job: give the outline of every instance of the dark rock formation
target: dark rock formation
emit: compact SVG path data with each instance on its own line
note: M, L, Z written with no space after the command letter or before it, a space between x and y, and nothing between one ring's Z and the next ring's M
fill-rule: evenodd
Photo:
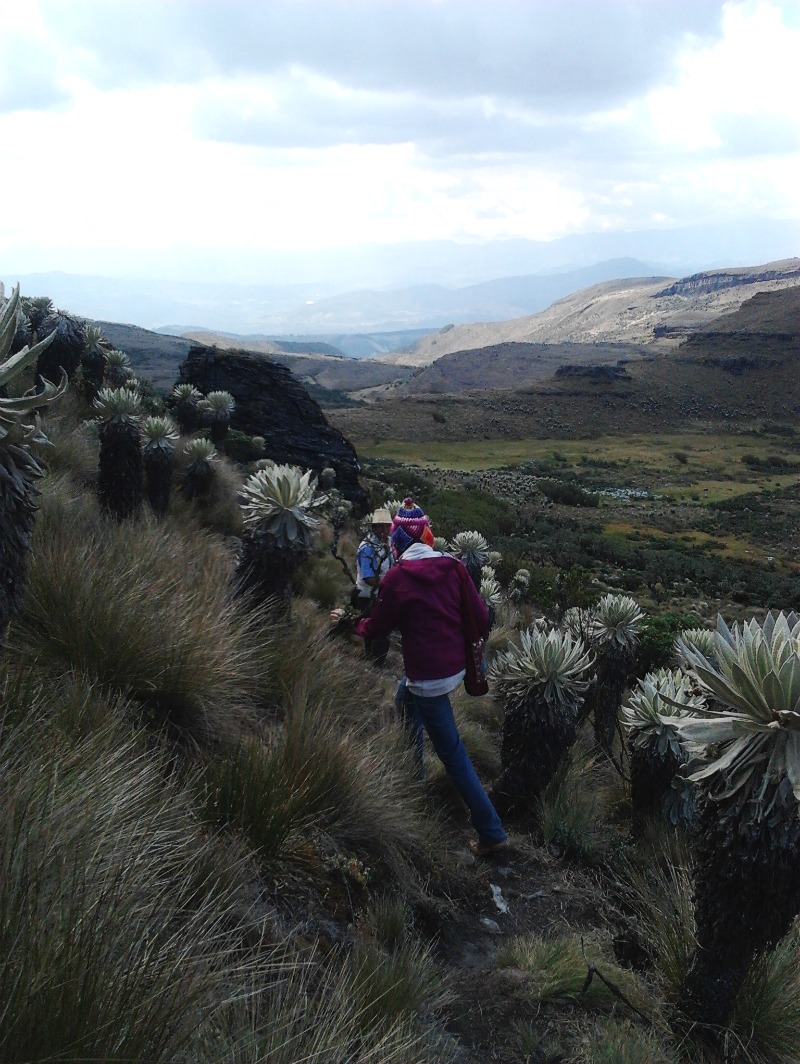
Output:
M288 369L265 356L241 350L231 351L193 344L179 370L179 382L192 384L205 394L218 390L230 391L236 402L231 421L231 428L252 435L263 436L265 440L265 456L276 462L293 464L319 472L328 465L337 472L335 487L353 503L355 513L360 516L367 512L368 498L358 480L359 466L355 450L339 431L329 424L318 405Z
M557 368L555 378L578 377L599 382L608 382L620 380L631 380L630 375L623 365L583 365L566 364Z

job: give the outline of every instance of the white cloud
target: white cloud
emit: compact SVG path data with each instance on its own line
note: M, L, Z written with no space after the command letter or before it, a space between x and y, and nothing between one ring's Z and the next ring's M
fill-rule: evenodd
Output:
M799 215L800 124L793 90L800 29L789 2L581 1L562 5L554 0L408 0L404 4L366 0L273 0L261 4L238 0L30 0L23 5L0 0L0 162L6 206L0 226L0 254L5 262L38 262L40 268L122 268L151 254L154 270L173 252L246 256L276 248L303 248L430 239L488 239L517 236L546 240L561 234L686 224L741 215Z

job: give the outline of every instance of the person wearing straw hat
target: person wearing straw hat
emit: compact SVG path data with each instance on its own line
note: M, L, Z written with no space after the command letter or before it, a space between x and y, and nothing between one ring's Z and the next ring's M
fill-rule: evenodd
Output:
M392 523L392 517L388 509L379 508L370 515L370 530L358 546L356 559L357 567L356 582L351 595L351 604L361 617L368 615L376 600L380 581L391 566L392 558L388 537ZM389 647L389 636L377 639L365 640L365 653L376 665L382 665L385 661Z

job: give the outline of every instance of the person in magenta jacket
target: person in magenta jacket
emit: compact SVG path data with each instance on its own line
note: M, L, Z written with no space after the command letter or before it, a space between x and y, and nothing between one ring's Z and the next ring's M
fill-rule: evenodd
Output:
M469 844L473 854L484 855L502 847L508 839L497 813L480 782L459 735L448 695L464 680L466 657L466 643L461 610L462 585L456 568L462 562L433 550L429 518L408 496L393 521L390 539L397 561L383 577L374 610L355 624L354 632L367 639L386 638L395 628L400 631L406 677L398 694L398 702L414 741L421 766L423 726L447 772L466 804L479 839ZM471 580L465 582L483 635L489 634L489 612Z

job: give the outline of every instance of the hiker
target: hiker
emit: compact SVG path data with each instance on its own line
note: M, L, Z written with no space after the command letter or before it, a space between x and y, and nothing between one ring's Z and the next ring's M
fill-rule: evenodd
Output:
M413 739L417 761L420 766L424 726L435 751L468 808L478 839L469 843L472 853L479 857L501 848L508 840L497 813L480 782L458 733L449 696L465 677L466 645L461 605L462 585L455 567L463 563L434 550L429 518L408 496L391 525L390 541L396 561L380 583L377 601L369 615L355 622L355 633L369 639L387 637L394 628L400 629L406 675L398 692L398 705L405 713L405 722ZM488 631L488 611L471 581L465 581L473 610L485 635ZM339 622L341 611L334 610L330 619Z
M379 584L392 562L392 557L388 538L392 523L392 518L388 509L379 508L370 516L370 530L358 546L356 559L357 565L357 579L351 595L351 604L358 613L360 618L368 615L376 602ZM383 638L365 639L365 650L367 657L377 665L383 665L389 649L389 635Z

